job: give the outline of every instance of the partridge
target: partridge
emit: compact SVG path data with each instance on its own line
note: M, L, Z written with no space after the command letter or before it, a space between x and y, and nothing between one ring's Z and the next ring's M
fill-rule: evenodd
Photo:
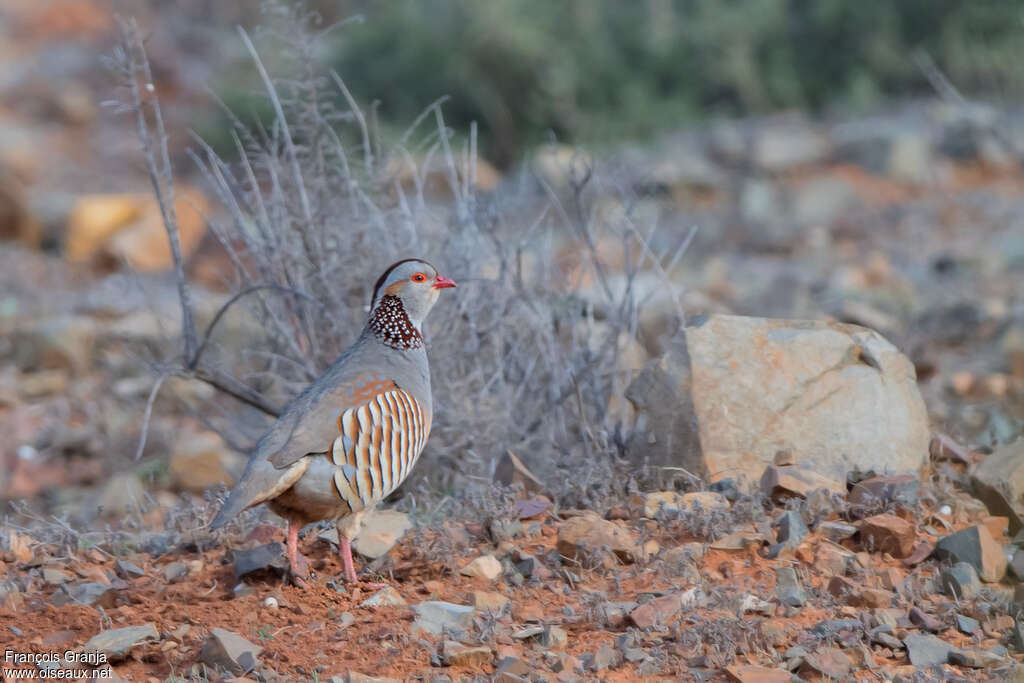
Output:
M369 317L359 337L326 371L288 405L276 423L258 441L243 474L210 526L214 530L225 524L245 509L263 503L287 520L287 554L292 575L298 585L305 585L297 551L298 531L308 523L336 519L339 543L346 581L357 582L351 551L351 540L357 535L363 516L399 486L413 468L427 440L432 424L432 402L428 361L420 328L424 319L437 300L441 289L455 287L457 283L438 274L434 267L422 259L405 259L390 266L375 284Z

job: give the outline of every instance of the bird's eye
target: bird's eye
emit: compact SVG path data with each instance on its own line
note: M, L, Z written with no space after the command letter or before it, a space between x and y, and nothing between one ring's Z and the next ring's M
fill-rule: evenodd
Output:
M419 283L425 282L427 278L423 273L418 272L411 277L411 281Z

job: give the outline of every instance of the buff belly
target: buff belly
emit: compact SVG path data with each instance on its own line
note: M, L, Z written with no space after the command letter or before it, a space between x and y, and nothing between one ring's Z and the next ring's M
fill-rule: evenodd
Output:
M338 468L322 455L305 456L309 464L302 476L289 488L275 499L268 502L269 508L283 517L301 518L304 524L352 516L363 510L353 510L337 494L332 481Z

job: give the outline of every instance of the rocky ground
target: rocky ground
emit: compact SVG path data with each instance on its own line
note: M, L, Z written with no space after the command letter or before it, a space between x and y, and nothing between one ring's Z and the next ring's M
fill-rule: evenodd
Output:
M156 360L175 354L179 311L158 207L150 197L129 123L99 106L117 93L98 63L117 35L109 8L87 0L13 2L0 10L0 176L0 642L20 652L74 652L128 680L373 680L588 680L993 679L1024 680L1024 591L1024 478L1024 345L1024 118L1015 109L952 101L896 105L872 118L812 120L798 114L686 128L639 147L590 151L556 144L534 150L521 169L480 168L479 200L533 193L507 221L530 226L546 193L566 199L575 173L595 169L633 197L596 197L595 222L629 216L674 249L693 225L700 228L682 262L668 273L642 272L636 286L651 299L622 355L621 382L597 431L621 442L620 482L583 509L571 509L565 486L526 454L485 453L486 475L451 479L476 486L404 498L378 517L356 543L364 584L345 586L330 530L308 528L301 545L316 574L308 592L292 587L282 572L280 519L252 512L219 537L203 530L216 506L218 486L236 478L244 458L211 428L209 410L232 411L205 385L170 378L154 403L146 448L135 458ZM185 130L220 54L190 32L155 32L149 44L177 161L187 162ZM198 177L180 172L182 234L202 326L223 302L226 258L203 220L222 211ZM202 3L175 3L182 8L139 18L144 24L192 26ZM235 350L252 334L251 320L225 319L218 343ZM596 472L586 454L568 453L561 476L584 479ZM612 271L624 263L617 242L594 245ZM446 203L445 176L438 172L430 201ZM452 467L428 448L421 469ZM668 291L676 291L687 319L681 322ZM571 248L558 253L571 272ZM811 319L799 324L761 318Z
M701 492L647 493L606 511L560 509L539 493L518 499L503 515L412 529L403 514L385 511L372 519L357 545L366 580L387 582L384 588L344 585L331 531L310 530L300 545L316 573L310 590L294 589L282 574L282 529L265 523L250 524L214 541L204 531L137 533L114 542L71 544L13 532L3 559L2 608L6 645L25 652L102 653L120 680L296 680L680 680L786 681L791 679L864 680L1011 679L1023 676L1024 623L1014 619L1022 599L1013 583L1024 576L1024 549L1009 553L1008 518L991 515L978 500L948 488L922 484L913 476L873 477L858 482L844 495L812 490L814 475L792 465L770 465L756 494L744 496L728 485ZM958 456L936 450L936 465L962 471ZM142 525L164 529L157 516Z

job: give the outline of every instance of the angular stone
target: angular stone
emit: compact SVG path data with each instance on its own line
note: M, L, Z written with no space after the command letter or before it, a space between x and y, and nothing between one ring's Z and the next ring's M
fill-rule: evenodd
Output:
M795 547L802 543L809 533L807 527L804 523L802 518L798 512L791 510L786 510L774 521L773 526L777 528L777 542L786 544L791 547Z
M844 631L856 631L862 629L863 625L861 621L857 619L829 619L817 623L811 630L812 635L820 637L833 637Z
M511 451L507 451L496 464L494 475L494 481L505 486L520 486L528 493L539 493L545 489L544 485Z
M814 529L825 538L834 543L838 543L851 537L857 533L858 529L856 526L836 521L822 521Z
M471 629L475 608L441 601L425 601L413 607L417 616L412 626L413 637L422 632L434 635L440 635L445 631L466 633Z
M949 654L949 663L960 666L972 668L990 668L999 666L1008 662L1009 660L1006 653L993 650L971 649L954 649Z
M362 556L372 559L376 559L384 556L392 549L406 532L413 527L407 514L395 510L375 508L363 518L359 532L351 546Z
M904 646L906 647L911 664L920 668L929 668L947 663L950 653L957 648L933 635L912 633L903 639Z
M861 544L875 552L886 553L898 558L906 558L912 553L917 536L913 525L908 521L890 514L882 514L865 519L860 529Z
M939 583L945 593L956 600L973 600L978 596L981 589L981 584L973 565L967 562L958 562L951 567L942 570L939 577Z
M54 586L60 585L68 582L72 580L72 575L66 571L51 567L43 567L42 574L43 581L49 585Z
M826 478L811 470L793 466L783 466L769 465L764 471L760 481L760 488L764 494L776 499L794 497L807 498L811 493L822 489L836 493L845 493L845 484L840 480Z
M136 565L123 559L118 559L115 563L115 571L122 579L131 579L141 577L145 575L145 571Z
M101 632L87 641L83 647L83 652L97 652L102 653L111 661L122 658L135 646L147 642L153 642L159 640L159 634L152 622L141 626L132 626Z
M500 561L492 555L488 554L477 557L459 571L464 576L482 578L489 580L493 580L502 575L502 566Z
M174 583L182 580L188 574L188 569L185 563L180 561L175 561L164 566L162 573L164 578L167 583Z
M942 559L949 559L955 562L966 562L972 565L982 580L988 582L996 582L1001 580L1005 574L1007 566L1007 560L1002 548L992 537L987 528L982 525L976 525L944 537L936 544L934 555Z
M455 641L445 640L443 646L443 654L442 658L445 664L449 666L478 667L490 665L493 659L493 655L490 647L478 646L472 647L463 645Z
M907 506L913 505L919 499L921 484L916 474L908 474L877 476L858 482L848 494L847 501L852 505L890 504L897 503Z
M473 604L478 611L485 612L502 613L509 603L509 598L502 594L494 592L482 591L473 591Z
M825 647L809 653L803 658L802 673L815 672L831 680L841 680L846 678L850 673L853 663L847 655L837 648Z
M960 632L968 635L972 635L981 628L978 620L959 614L955 614L956 627Z
M857 605L873 608L880 608L889 607L892 603L895 597L893 593L887 590L875 588L862 588L857 595Z
M237 675L244 674L254 669L258 663L257 659L263 648L249 641L236 633L220 628L212 628L209 635L204 642L199 657L199 661L216 669L223 669Z
M775 669L754 665L730 665L725 670L731 679L739 683L789 683L792 679L792 674L788 671L784 669Z
M113 607L118 590L113 586L95 582L86 582L74 585L64 584L51 596L51 603L58 607L73 603L109 608Z
M710 544L710 548L718 550L745 550L752 546L759 546L765 543L767 539L764 535L759 532L751 525L746 525L746 528L739 529L721 538Z
M854 554L840 547L827 543L822 543L817 548L815 560L815 568L827 576L842 576L846 574L853 561Z
M584 560L587 556L606 550L612 552L620 560L627 563L636 561L641 555L641 550L630 532L611 521L605 520L590 511L584 514L567 520L561 524L558 531L557 548L560 554L566 558Z
M234 575L236 581L252 573L268 569L279 575L283 575L288 566L287 561L284 555L285 551L284 545L279 542L272 542L249 549L236 549L232 551Z
M387 606L403 606L407 604L406 600L391 586L386 586L373 594L359 605L363 608Z
M871 642L876 643L889 648L895 651L903 648L902 642L891 634L891 627L888 625L881 625L871 631L869 635Z
M667 627L673 622L682 609L683 605L681 594L676 593L656 598L645 604L639 606L630 613L630 618L634 625L641 628Z
M548 511L552 509L553 505L549 499L539 494L536 494L530 498L516 500L513 504L513 511L519 520L534 519L542 519Z
M540 580L544 580L551 577L552 573L539 558L524 552L518 550L513 553L513 558L515 561L515 568L518 573L527 578L534 578Z
M793 567L784 566L775 569L776 577L776 594L782 604L794 607L800 607L806 602L807 597Z
M591 658L589 665L590 670L597 672L614 666L617 660L617 656L615 650L611 648L608 644L603 644L594 654Z
M713 481L729 475L742 490L750 491L777 451L791 451L800 467L815 474L837 493L845 493L846 474L852 470L898 473L918 472L927 459L930 436L928 420L911 362L879 334L865 328L838 323L765 319L717 315L691 318L680 335L671 342L665 356L646 367L626 393L636 409L639 428L630 436L629 453L635 461L645 460L651 465L681 466L694 473L707 475Z
M835 598L848 603L857 595L857 587L851 580L841 576L833 576L829 581L827 587L828 593Z
M777 619L765 619L759 625L759 629L762 636L771 647L780 647L787 644L790 638L790 626L785 620Z
M935 633L946 630L944 624L936 617L927 613L915 606L910 609L908 616L910 622L922 629Z
M971 478L971 482L977 497L983 501L991 514L1008 517L1010 534L1017 534L1024 526L1024 458L1024 439L1018 439L1014 442L999 447L976 468Z

